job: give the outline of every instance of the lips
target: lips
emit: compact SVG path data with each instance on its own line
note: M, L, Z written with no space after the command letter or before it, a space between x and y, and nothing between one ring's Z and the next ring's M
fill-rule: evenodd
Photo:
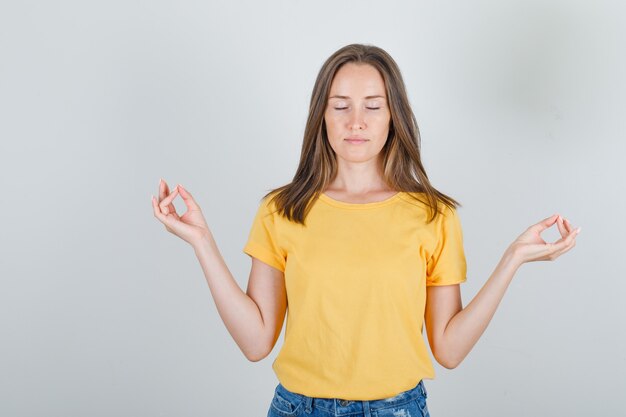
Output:
M345 140L352 144L359 144L363 143L367 141L367 139L360 137L349 137L345 139Z

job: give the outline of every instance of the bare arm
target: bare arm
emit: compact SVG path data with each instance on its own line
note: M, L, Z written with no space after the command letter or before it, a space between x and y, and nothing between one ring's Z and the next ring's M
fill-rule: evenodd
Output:
M459 285L433 286L427 287L427 300L425 316L428 337L432 352L438 362L443 366L449 369L456 367L466 356L481 336L492 318L506 290L519 266L510 254L505 254L484 286L466 307L462 309L462 304Z
M493 316L517 270L523 263L540 260L553 260L573 247L577 233L569 223L558 218L562 239L555 243L545 243L538 235L557 220L555 215L530 227L509 246L494 271L485 284L468 305L463 309L459 285L435 286L427 286L427 298L425 316L428 338L435 359L443 366L449 369L456 367L464 359L483 333Z
M192 246L199 261L219 313L228 330L243 353L250 361L257 361L267 356L273 347L281 331L287 304L283 272L252 257L252 265L246 294L241 290L224 261L199 206L189 192L179 184L170 194L166 181L160 180L158 198L152 197L153 215L163 223L168 231L180 237ZM178 214L172 202L179 192L189 210L182 215Z
M200 263L218 311L229 332L246 357L252 361L258 361L267 356L273 347L281 331L286 311L286 297L283 272L252 257L252 266L247 290L245 294L235 280L225 263L212 237L208 237L193 248Z

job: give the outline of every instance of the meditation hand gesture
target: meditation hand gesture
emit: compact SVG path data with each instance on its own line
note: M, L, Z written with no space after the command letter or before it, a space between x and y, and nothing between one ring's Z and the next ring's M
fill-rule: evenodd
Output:
M212 235L202 213L201 209L188 191L183 188L179 183L170 194L166 181L161 180L159 184L158 201L153 195L152 200L153 209L155 217L163 223L168 231L178 236L190 244L195 247L203 237ZM179 193L187 207L187 211L181 216L179 216L172 202Z
M509 247L518 259L520 263L548 260L554 260L575 246L575 239L582 228L574 229L570 223L559 215L556 214L538 223L531 226L514 241ZM562 238L553 243L546 243L539 234L556 223Z

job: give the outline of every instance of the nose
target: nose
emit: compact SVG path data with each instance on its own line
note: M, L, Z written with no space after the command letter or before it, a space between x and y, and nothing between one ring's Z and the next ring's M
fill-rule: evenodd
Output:
M349 127L352 131L353 130L365 129L366 126L363 112L357 108L355 108L355 109L351 114L349 120Z

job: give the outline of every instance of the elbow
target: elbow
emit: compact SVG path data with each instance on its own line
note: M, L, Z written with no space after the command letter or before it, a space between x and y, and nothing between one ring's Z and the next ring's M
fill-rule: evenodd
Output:
M246 359L247 359L251 362L257 362L266 357L268 355L260 354L255 352L253 353L246 353Z
M268 349L262 348L258 348L260 349L251 350L247 352L244 352L245 357L251 362L256 362L260 361L269 355L270 351Z
M459 364L461 362L457 361L452 361L448 359L442 359L436 358L437 362L442 366L447 369L452 369L456 368Z
M263 355L255 355L257 356L251 355L246 355L246 358L251 362L257 362L265 358L265 356Z
M432 352L437 362L442 366L447 369L453 369L457 367L462 361L463 357L456 356L450 352L443 352L440 351L436 352Z

